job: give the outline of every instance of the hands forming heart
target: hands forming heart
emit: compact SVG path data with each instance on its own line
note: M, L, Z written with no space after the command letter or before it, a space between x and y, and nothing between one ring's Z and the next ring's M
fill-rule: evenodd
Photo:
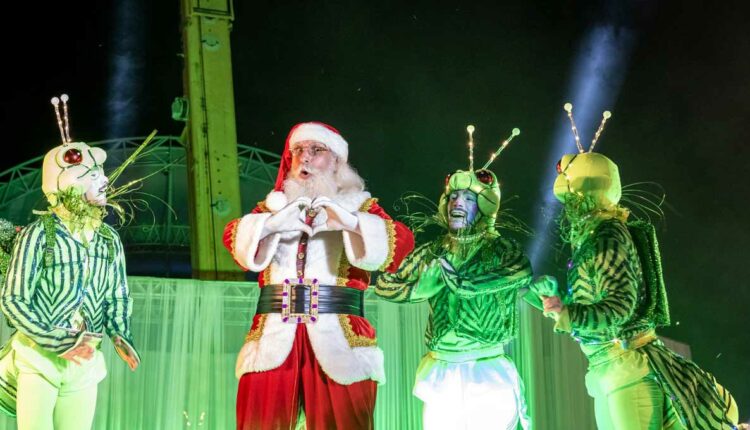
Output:
M300 231L311 236L324 231L356 231L358 226L358 217L327 197L317 197L314 201L307 197L299 197L280 210L269 217L265 224L263 237L273 233L292 232ZM311 226L306 223L306 218L310 213L314 218Z
M356 231L359 219L355 215L344 208L327 197L318 197L311 203L311 209L317 214L313 222L313 228L312 235L325 231Z
M300 197L289 203L283 208L269 217L266 221L264 227L264 233L262 237L275 233L290 232L295 232L300 231L309 235L313 235L313 229L305 223L306 212L311 208L312 201L309 197Z

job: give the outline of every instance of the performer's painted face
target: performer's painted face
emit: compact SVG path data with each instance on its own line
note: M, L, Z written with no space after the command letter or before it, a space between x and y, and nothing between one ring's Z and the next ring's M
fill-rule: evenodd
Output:
M334 154L330 151L326 145L320 142L309 140L295 143L290 150L292 154L291 176L296 179L301 180L307 180L321 174L331 174L334 172L336 159Z
M478 212L477 195L472 191L464 189L451 192L448 197L448 222L450 230L457 230L471 226L474 222Z
M105 206L107 202L106 190L109 184L109 180L100 167L99 167L91 171L89 175L90 181L83 197L91 204L97 206Z

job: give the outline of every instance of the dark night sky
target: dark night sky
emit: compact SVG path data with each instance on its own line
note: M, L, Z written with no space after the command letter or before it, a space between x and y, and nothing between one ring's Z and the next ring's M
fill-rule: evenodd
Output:
M750 228L747 223L750 144L750 35L744 18L750 15L749 2L630 1L623 4L579 1L455 2L344 2L254 2L235 0L236 16L232 42L239 142L279 152L288 128L303 120L322 120L339 128L350 143L351 161L388 209L403 191L414 190L436 199L445 174L465 165L465 125L475 123L479 154L486 154L515 126L524 132L493 166L503 182L505 196L520 196L510 206L530 225L537 216L544 175L555 165L547 165L555 129L565 118L560 106L567 100L572 64L582 36L594 24L611 21L635 32L638 37L609 123L597 149L619 163L623 183L655 181L663 185L672 208L659 232L673 320L680 323L661 332L691 345L694 359L734 392L745 418L750 414L750 316L750 266L745 246L750 242ZM44 152L60 141L48 99L65 91L71 95L73 137L91 141L114 137L110 119L115 54L125 45L129 68L125 97L117 99L129 114L120 133L143 136L156 127L163 134L178 134L181 126L170 119L170 102L182 93L178 2L129 1L124 12L103 1L56 2L31 15L28 10L5 11L23 27L4 26L6 83L2 104L2 127L6 140L2 170ZM536 270L560 272L551 261Z

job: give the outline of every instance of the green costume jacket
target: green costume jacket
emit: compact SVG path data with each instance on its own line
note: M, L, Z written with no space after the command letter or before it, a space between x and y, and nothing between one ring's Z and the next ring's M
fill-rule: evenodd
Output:
M383 273L378 279L375 292L384 299L395 302L416 302L428 300L431 310L425 337L428 348L433 351L444 352L465 352L499 346L513 339L517 333L517 291L531 281L531 266L516 241L494 234L487 234L474 243L466 244L461 257L447 250L447 239L424 244L413 251L404 261L396 273Z

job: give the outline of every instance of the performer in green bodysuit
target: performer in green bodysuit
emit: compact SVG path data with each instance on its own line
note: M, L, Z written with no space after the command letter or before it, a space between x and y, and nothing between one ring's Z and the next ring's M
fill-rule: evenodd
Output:
M517 335L517 315L516 302L518 289L527 285L531 278L530 264L517 242L500 234L495 228L501 197L500 188L495 174L487 169L489 162L480 170L456 171L446 178L445 190L440 199L435 222L444 228L444 234L436 240L419 246L404 261L397 272L381 274L376 285L376 294L387 300L397 302L416 302L428 300L431 309L425 338L429 351L423 358L417 371L414 394L424 402L423 424L425 429L447 428L478 429L515 429L519 420L525 430L531 428L523 395L523 384L513 363L505 353L504 346ZM517 128L492 159L518 134Z
M669 325L669 312L654 227L648 221L630 221L628 209L618 204L622 195L618 167L604 155L591 152L610 114L606 112L589 151L585 152L580 144L572 113L572 105L566 104L579 150L578 154L564 155L557 166L558 176L554 185L555 196L563 203L566 227L563 239L571 244L572 256L568 265L567 288L559 290L553 279L531 286L542 298L545 314L556 319L555 330L570 333L579 343L589 362L586 383L589 394L594 398L597 425L600 430L677 429L712 430L737 428L738 414L733 398L709 373L665 347L655 333L655 327Z

